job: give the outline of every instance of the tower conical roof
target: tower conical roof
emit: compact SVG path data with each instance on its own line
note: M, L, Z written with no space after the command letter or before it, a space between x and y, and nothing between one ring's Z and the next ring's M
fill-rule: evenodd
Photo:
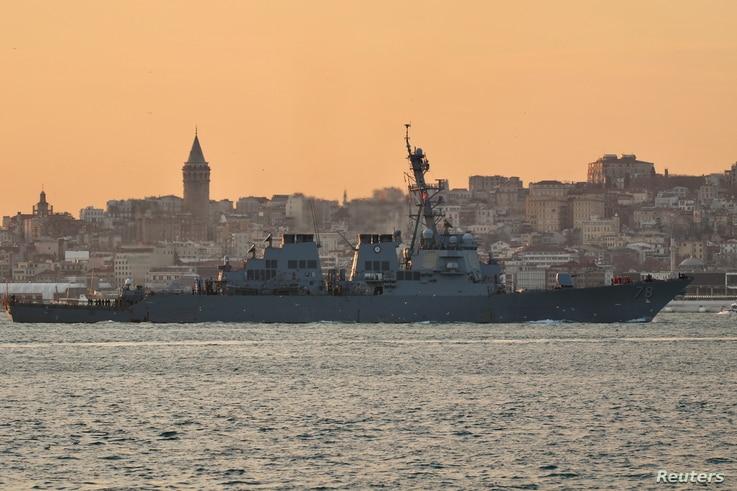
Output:
M189 155L189 157L186 163L191 164L207 164L202 151L199 141L197 133L196 132L194 139Z

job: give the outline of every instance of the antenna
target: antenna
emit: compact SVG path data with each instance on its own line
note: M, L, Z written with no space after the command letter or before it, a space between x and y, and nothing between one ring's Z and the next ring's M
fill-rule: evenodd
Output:
M314 231L316 242L318 248L321 246L319 233L318 218L315 205L315 199L310 199L310 205Z
M359 249L347 239L341 231L336 231L336 232L341 238L353 251L357 251Z
M405 141L408 154L411 158L412 153L411 144L410 146L409 130L411 127L411 122L404 124L405 128Z

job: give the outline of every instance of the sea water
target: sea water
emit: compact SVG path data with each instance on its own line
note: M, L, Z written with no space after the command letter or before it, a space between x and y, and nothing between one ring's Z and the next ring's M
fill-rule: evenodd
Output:
M604 325L552 323L509 325L443 324L372 325L335 323L296 325L214 324L170 325L100 323L93 325L23 325L0 320L0 489L30 488L137 489L353 488L630 489L663 488L656 480L659 471L721 473L724 477L723 489L737 489L737 316L662 314L653 323Z

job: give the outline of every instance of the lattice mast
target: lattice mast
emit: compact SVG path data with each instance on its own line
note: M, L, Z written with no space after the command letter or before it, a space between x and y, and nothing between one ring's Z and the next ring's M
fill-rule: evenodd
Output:
M433 185L428 185L425 179L425 174L429 171L430 165L422 149L418 147L412 147L410 143L409 132L411 126L408 122L405 126L405 141L411 173L406 173L409 184L408 188L413 204L417 209L416 213L410 212L410 218L413 223L413 231L411 244L409 250L410 257L415 253L420 222L422 221L426 230L431 231L433 235L429 238L424 237L417 249L422 248L429 249L434 248L438 240L438 220L443 217L442 211L437 208L441 203L438 193L443 190L440 179ZM430 232L425 232L428 236Z

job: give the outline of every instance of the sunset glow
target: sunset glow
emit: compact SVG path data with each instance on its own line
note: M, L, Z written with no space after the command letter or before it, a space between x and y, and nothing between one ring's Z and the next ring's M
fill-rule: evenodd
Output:
M453 187L466 187L469 174L519 175L525 182L543 179L585 180L586 164L606 153L633 153L655 164L658 172L698 174L723 171L737 160L737 36L734 31L737 3L731 1L399 2L207 2L133 2L6 2L0 28L2 171L0 191L0 215L29 212L43 185L56 210L75 214L85 205L103 206L108 199L182 193L181 172L197 124L204 153L212 168L211 199L296 192L338 199L346 188L350 197L367 195L375 188L404 185L403 122L412 121L414 142L427 150L434 177L447 177Z

